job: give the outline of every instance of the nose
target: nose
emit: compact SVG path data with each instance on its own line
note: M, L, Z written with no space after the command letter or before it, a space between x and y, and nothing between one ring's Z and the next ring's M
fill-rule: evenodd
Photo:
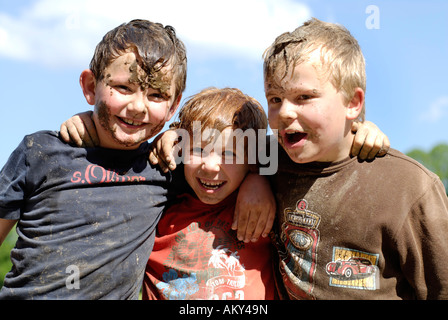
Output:
M207 155L203 155L202 158L202 168L204 171L217 172L220 170L220 166L222 162L222 157L215 153L215 152L211 152Z
M145 95L140 92L136 92L138 93L135 93L133 98L131 102L128 104L127 108L129 112L133 113L134 116L140 114L145 114L147 110L146 99Z
M297 116L297 106L293 103L286 99L282 101L282 105L280 106L279 113L278 113L280 118L283 119L295 119Z

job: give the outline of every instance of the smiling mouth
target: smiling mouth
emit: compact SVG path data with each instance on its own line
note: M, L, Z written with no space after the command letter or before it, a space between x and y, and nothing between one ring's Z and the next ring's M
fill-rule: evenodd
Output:
M198 181L203 188L210 190L216 190L218 189L226 183L225 181L217 181L205 180L198 178Z
M135 127L141 126L145 123L143 122L137 121L135 120L127 119L119 117L117 117L119 120L128 125L133 126L137 126Z

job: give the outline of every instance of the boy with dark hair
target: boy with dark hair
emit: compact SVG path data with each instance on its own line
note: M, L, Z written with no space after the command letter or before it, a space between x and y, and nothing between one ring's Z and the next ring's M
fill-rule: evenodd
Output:
M152 249L156 226L168 198L168 187L172 180L171 174L165 174L148 164L148 139L158 133L176 111L185 87L186 69L186 58L184 45L176 36L173 28L143 20L134 20L109 31L98 46L89 69L82 72L80 82L86 101L94 106L93 119L99 135L99 148L76 148L62 142L57 132L43 131L26 136L10 157L0 174L0 241L4 238L17 221L18 238L15 248L11 250L12 269L6 276L0 295L1 299L138 299L145 267Z

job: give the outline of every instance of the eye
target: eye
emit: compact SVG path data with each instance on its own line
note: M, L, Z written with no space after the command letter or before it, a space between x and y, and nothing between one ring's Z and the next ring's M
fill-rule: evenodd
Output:
M132 88L127 86L128 85L116 85L112 87L114 90L122 94L126 95L131 94L133 93Z
M298 97L298 100L304 101L302 100L308 100L313 98L313 96L309 95L301 95Z
M273 97L269 99L269 102L273 104L276 104L281 103L282 99L281 101L281 98L277 97Z
M157 91L152 91L152 92L148 94L148 98L150 101L161 102L167 101L171 98L170 97Z
M129 86L123 85L117 85L113 87L115 88L115 89L121 93L126 94L128 94L132 92L131 88L127 87Z
M149 99L154 100L165 100L163 95L160 93L152 93L148 95Z

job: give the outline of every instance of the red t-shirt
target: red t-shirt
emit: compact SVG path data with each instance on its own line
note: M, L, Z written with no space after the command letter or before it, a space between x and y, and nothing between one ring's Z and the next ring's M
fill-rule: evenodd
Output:
M143 299L183 299L187 300L204 299L270 300L276 297L272 263L272 251L270 238L262 238L256 243L245 243L237 240L235 231L231 229L236 198L235 193L216 205L208 205L189 194L181 195L179 203L170 207L162 217L158 225L155 243L146 268L143 290Z

